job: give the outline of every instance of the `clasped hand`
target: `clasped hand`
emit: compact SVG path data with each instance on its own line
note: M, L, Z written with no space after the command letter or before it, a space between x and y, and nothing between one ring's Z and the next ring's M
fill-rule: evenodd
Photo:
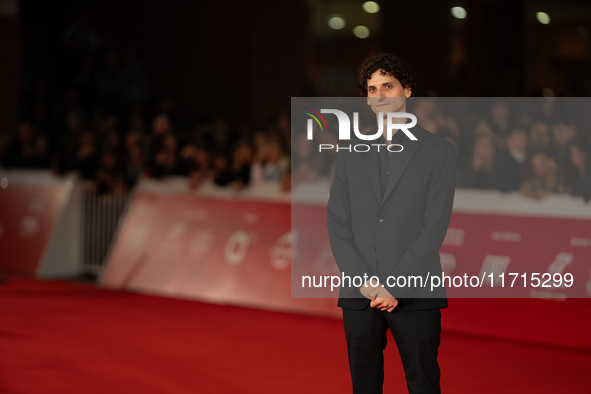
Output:
M398 304L398 300L389 293L383 286L378 283L376 287L371 285L370 281L366 281L360 288L360 291L363 296L371 300L370 307L379 309L382 311L392 312Z

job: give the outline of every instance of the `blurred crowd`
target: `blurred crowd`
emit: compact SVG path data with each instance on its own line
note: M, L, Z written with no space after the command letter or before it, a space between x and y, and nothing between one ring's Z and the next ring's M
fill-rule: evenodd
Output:
M411 98L406 109L416 115L420 126L447 139L455 145L457 153L457 188L497 190L501 192L518 192L527 198L540 199L554 193L563 193L582 198L586 201L591 200L591 123L587 114L588 99L537 97L533 98ZM299 179L311 180L330 174L336 151L313 152L306 135L302 133L294 138L292 177ZM339 141L333 133L317 133L318 143L337 145Z
M128 127L122 127L119 118L115 116L99 117L96 123L85 120L78 110L73 110L64 115L63 131L55 141L30 121L21 122L15 135L6 143L1 158L2 168L39 169L48 168L59 175L74 171L78 172L81 179L95 181L101 192L125 192L131 190L141 175L157 179L172 175L188 177L189 188L197 188L203 182L209 180L220 186L228 186L238 190L257 183L276 183L281 190L289 190L289 116L281 116L267 127L251 132L236 132L223 120L201 123L188 130L175 129L167 113L157 114L148 125L141 116L130 117Z
M503 192L517 191L527 198L540 199L552 193L565 193L591 201L591 129L585 123L585 102L574 99L559 99L550 97L523 99L474 99L481 108L446 117L433 101L423 100L417 103L416 113L425 127L453 142L458 152L458 169L457 186L462 188L493 189Z
M14 135L0 140L0 165L4 168L49 168L58 175L77 170L82 179L95 181L101 192L125 192L132 189L140 176L160 178L172 175L186 176L189 188L198 188L205 180L238 190L261 183L275 183L279 190L288 191L292 182L311 181L330 177L335 153L317 152L303 134L292 137L289 112L285 111L262 125L235 127L223 119L204 120L188 126L179 124L174 117L174 101L169 97L155 98L150 87L148 74L132 49L123 49L106 24L99 19L93 25L83 13L63 34L60 53L56 55L58 67L36 66L24 55L20 85L20 123ZM411 100L409 111L415 114L424 128L449 140L456 146L458 154L457 187L494 190L505 192L517 191L528 197L539 199L553 193L567 193L590 201L591 197L591 127L583 121L586 108L565 105L568 101L550 98L522 99L490 99L478 108L455 107L448 102L424 98ZM330 133L320 136L332 144Z
M128 114L127 123L122 123L120 116L96 114L90 120L77 105L65 112L57 130L44 130L32 120L20 123L16 134L6 145L1 158L3 168L51 168L57 175L76 170L82 179L94 180L102 192L129 191L140 176L159 178L174 175L187 177L188 186L195 189L206 180L238 190L261 183L275 183L279 190L288 191L292 182L315 181L330 177L336 155L334 151L318 153L304 134L295 134L292 151L290 115L283 112L263 128L234 130L224 119L200 123L187 130L176 128L167 113L156 114L149 123L139 114ZM458 163L457 186L462 188L498 190L502 192L518 192L527 197L540 199L552 193L566 193L591 201L591 132L561 116L519 110L500 100L492 102L486 115L468 111L462 116L446 116L432 99L419 99L413 109L423 127L451 141L456 146ZM338 143L330 133L323 133L321 143Z
M51 63L59 66L54 67L24 53L21 70L20 93L20 122L15 133L0 139L0 166L4 168L51 169L56 175L76 171L82 179L95 181L101 192L129 192L141 175L159 179L170 175L187 176L190 188L197 188L204 180L210 180L219 185L240 189L253 184L265 182L277 183L281 189L289 190L289 117L287 113L279 115L259 127L247 128L235 128L222 119L207 119L188 126L174 119L174 100L169 97L154 97L145 68L136 58L133 49L122 48L105 19L91 20L83 12L76 22L67 28L63 35L59 53Z

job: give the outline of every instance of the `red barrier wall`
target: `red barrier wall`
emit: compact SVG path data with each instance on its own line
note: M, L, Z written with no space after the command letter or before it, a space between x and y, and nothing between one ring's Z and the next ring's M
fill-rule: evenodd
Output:
M286 202L272 202L244 198L232 199L190 194L170 194L141 190L134 196L101 280L105 286L209 301L296 312L341 316L334 299L312 299L290 298L290 248L295 241L290 230L290 204ZM534 269L544 273L561 253L572 253L570 262L562 267L564 272L589 270L589 248L571 240L586 236L587 222L567 219L563 222L531 217L511 217L456 213L452 219L451 231L442 250L444 254L453 254L455 266L476 261L479 268L484 263L486 254L509 254L514 257L511 263L516 270ZM561 346L591 349L591 339L586 328L591 320L589 299L546 300L536 299L449 299L450 308L444 311L444 329L479 335L489 335ZM308 251L298 249L298 253L321 253L327 245L325 227L298 231L298 239L303 234L316 239L319 249ZM576 294L587 298L585 282L577 283ZM525 246L518 246L510 234L520 233ZM323 207L315 206L317 219L324 220ZM556 225L565 225L572 230L572 235L561 226L561 234L556 234ZM521 294L527 298L536 294ZM489 235L501 231L501 235Z
M106 286L200 299L212 302L227 303L274 309L337 315L334 300L292 299L290 288L290 204L259 201L238 200L144 192L135 193L101 281Z
M16 172L0 172L0 180L2 187L0 187L0 249L2 253L0 260L0 270L30 274L36 273L39 267L53 231L62 212L71 188L64 179L54 179L44 172Z

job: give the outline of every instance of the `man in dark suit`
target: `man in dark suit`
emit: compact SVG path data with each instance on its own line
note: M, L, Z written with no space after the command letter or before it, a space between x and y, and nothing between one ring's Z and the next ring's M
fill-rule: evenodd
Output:
M337 158L334 179L327 208L329 238L334 257L341 272L349 276L378 277L379 282L368 280L359 288L353 286L341 288L338 303L342 310L354 393L381 393L384 376L383 365L383 350L386 345L386 333L389 328L394 336L404 368L409 393L440 393L440 373L437 357L440 340L441 322L440 308L448 306L444 288L437 288L434 292L411 285L402 286L402 281L397 282L391 278L427 277L441 274L439 251L448 227L453 202L455 178L455 149L451 143L417 126L408 129L418 140L411 140L399 130L394 133L393 141L381 141L386 144L400 144L404 149L398 153L374 149L364 153L341 151ZM406 99L412 95L413 79L409 69L401 60L390 54L382 54L366 60L360 68L360 82L362 92L383 126L383 139L387 139L386 113L406 112ZM403 118L397 124L405 123Z
M524 179L523 175L525 162L527 158L527 135L524 129L515 128L505 137L506 147L506 151L502 152L495 160L494 165L494 173L495 187L502 192L508 192L517 191Z

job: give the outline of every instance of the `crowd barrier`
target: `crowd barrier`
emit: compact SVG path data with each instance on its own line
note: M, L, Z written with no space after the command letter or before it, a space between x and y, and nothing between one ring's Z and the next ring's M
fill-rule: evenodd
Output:
M269 186L238 193L208 185L203 186L198 193L187 191L187 180L171 178L163 181L142 180L135 190L100 283L108 287L198 299L211 302L306 313L338 314L334 307L334 300L292 299L290 287L290 254L291 240L289 194L279 194Z
M45 171L0 171L0 248L2 255L0 262L0 269L7 271L42 276L69 276L79 273L80 249L80 201L76 192L76 177L72 176L58 178Z
M73 174L65 176L57 176L48 171L4 170L0 172L0 249L3 253L0 259L0 270L42 277L74 277L85 274L96 275L100 272L112 240L113 235L128 198L126 194L99 194L93 182L81 181Z
M98 195L92 185L79 182L74 176L56 177L47 172L27 171L1 171L0 179L0 270L30 274L43 277L70 276L82 273L102 273L100 281L106 287L195 299L218 303L338 317L340 313L334 298L292 298L291 252L314 263L319 272L333 268L325 227L325 201L306 200L307 196L318 195L303 187L290 194L279 192L277 186L267 185L241 192L206 184L197 191L188 191L186 179L173 179L158 181L142 180L134 193L126 211L127 196ZM450 289L449 308L444 311L443 327L447 330L504 337L591 350L591 338L588 334L591 288L591 205L564 195L556 195L537 202L528 201L517 195L475 190L457 190L450 228L442 248L442 266L447 273L464 271L469 263L476 274L484 268L513 271L530 270L558 273L574 273L577 281L571 292L561 289L530 291L510 299L460 298ZM310 227L290 228L292 199L307 204ZM104 257L110 247L108 265L103 266ZM306 238L314 244L314 248L304 247ZM113 244L109 239L119 226Z
M79 182L82 214L81 212L82 224L82 245L81 268L84 274L96 276L100 273L102 269L120 219L123 214L130 196L126 193L99 193L96 186L93 182Z
M206 185L197 192L189 191L184 179L170 179L163 181L142 180L135 191L101 280L103 286L220 303L295 312L339 316L336 300L329 298L291 298L290 252L308 254L321 273L330 266L331 256L324 225L290 229L290 196L277 190L261 189L238 192ZM591 208L583 202L559 195L534 203L516 195L470 190L458 190L451 225L442 250L442 266L449 273L468 262L477 262L474 269L504 269L508 266L542 272L576 272L578 279L574 294L561 291L541 291L515 295L527 298L493 299L462 298L461 294L450 294L450 307L444 313L444 328L448 330L534 341L563 346L591 349L591 339L587 334L591 289L589 278ZM292 198L308 204L308 215L316 223L325 222L325 209L321 201L305 201L305 197L315 193L294 191ZM305 237L314 240L315 250L299 247Z

